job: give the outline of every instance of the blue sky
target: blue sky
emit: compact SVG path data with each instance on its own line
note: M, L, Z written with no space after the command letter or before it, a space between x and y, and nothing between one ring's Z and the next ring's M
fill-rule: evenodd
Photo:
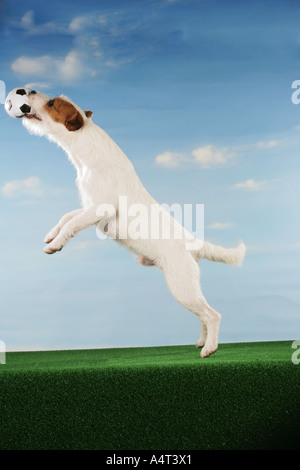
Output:
M7 92L18 86L27 85L50 95L66 94L82 108L94 111L93 118L120 146L131 160L146 188L162 203L205 204L205 239L230 247L243 239L248 249L244 266L238 269L205 261L200 262L202 288L208 302L223 315L219 342L286 340L299 338L300 292L299 154L300 148L300 106L292 103L292 81L300 79L300 5L293 1L156 0L122 1L112 0L76 2L65 0L42 3L35 0L24 2L0 2L0 79L5 82ZM50 349L84 347L147 346L195 343L200 329L196 318L176 303L167 289L162 274L155 269L139 267L132 255L110 240L99 241L93 227L73 238L60 253L50 256L43 253L43 237L64 213L79 207L79 200L75 185L76 174L63 151L44 139L30 136L19 121L9 117L0 105L0 164L1 240L0 335L9 349Z

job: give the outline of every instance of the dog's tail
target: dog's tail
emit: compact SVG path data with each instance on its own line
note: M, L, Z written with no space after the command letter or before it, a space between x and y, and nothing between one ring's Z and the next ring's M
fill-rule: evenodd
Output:
M208 260L218 262L222 262L232 266L241 266L243 262L245 256L246 250L244 243L240 243L236 248L224 248L220 246L214 245L210 242L204 241L201 248L197 252L197 260L204 258Z

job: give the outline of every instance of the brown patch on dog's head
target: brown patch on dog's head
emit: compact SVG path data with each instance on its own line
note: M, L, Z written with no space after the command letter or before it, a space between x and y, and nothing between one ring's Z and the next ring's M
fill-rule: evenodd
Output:
M84 124L84 120L82 116L78 110L74 106L74 105L60 97L58 97L48 101L44 107L53 121L63 124L69 131L75 131L81 128Z
M90 118L93 114L93 112L89 110L88 110L84 111L84 112L87 118Z

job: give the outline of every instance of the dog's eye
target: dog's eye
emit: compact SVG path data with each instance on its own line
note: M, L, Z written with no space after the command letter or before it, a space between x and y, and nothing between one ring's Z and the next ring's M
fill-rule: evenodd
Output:
M51 100L47 103L48 107L53 107L54 103L54 99Z

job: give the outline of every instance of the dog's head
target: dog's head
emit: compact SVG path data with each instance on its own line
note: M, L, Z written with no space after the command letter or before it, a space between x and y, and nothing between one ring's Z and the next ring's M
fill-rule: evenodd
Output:
M56 136L65 133L78 131L86 125L87 120L91 117L92 113L91 111L83 111L74 103L66 97L62 95L58 97L52 98L40 92L33 91L29 94L28 99L32 109L34 110L34 114L26 114L23 119L24 126L32 133L40 135L49 135Z

